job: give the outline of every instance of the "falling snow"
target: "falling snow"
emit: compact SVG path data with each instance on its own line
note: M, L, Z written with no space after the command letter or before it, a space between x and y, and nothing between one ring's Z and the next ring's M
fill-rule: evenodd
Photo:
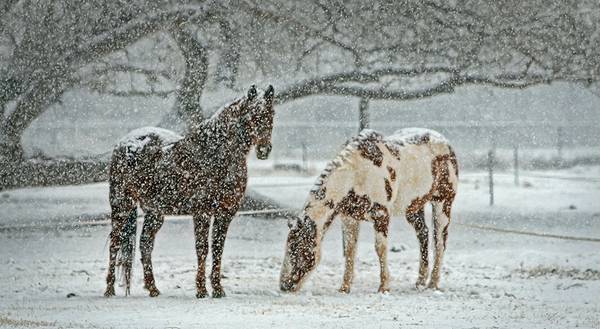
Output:
M450 1L424 0L390 1L166 1L136 0L100 1L2 0L0 10L0 327L123 328L267 327L496 328L600 327L600 256L600 129L600 3L596 1ZM393 219L388 243L391 292L377 295L379 272L371 225L362 224L352 293L338 294L344 266L340 222L335 219L322 246L322 262L298 294L282 293L278 284L288 235L288 219L298 215L311 191L321 172L340 167L361 130L364 136L377 132L408 145L424 139L450 144L458 159L460 175L439 290L415 288L419 249L413 228L400 215ZM193 213L169 214L157 236L152 266L161 295L152 299L145 289L139 241L149 241L138 229L130 295L124 298L125 288L117 283L114 297L105 298L112 205L136 199L139 227L158 210L138 195L158 183L168 199L205 209L240 208L228 231L220 275L227 297L197 299L197 247L213 241L209 235L194 241ZM125 169L137 168L136 185L109 201L109 167L116 150L125 150ZM236 107L240 99L252 98L252 91L267 103ZM210 294L212 256L209 252L205 275ZM250 86L268 87L274 86L273 98ZM275 117L259 109L273 101ZM393 175L414 174L418 168L405 168Z

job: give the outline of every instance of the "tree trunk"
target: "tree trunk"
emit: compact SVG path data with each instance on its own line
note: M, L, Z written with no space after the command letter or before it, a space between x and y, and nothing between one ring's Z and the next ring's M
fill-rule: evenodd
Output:
M10 133L12 130L7 125L6 119L9 115L8 110L8 104L17 98L22 91L21 84L18 80L11 78L5 78L0 80L0 160L7 158L14 160L21 158L22 152L19 141L20 137Z
M177 91L175 111L180 119L183 119L188 129L198 125L204 118L200 102L202 92L206 82L208 70L208 58L206 49L196 40L193 34L188 31L183 27L179 27L173 31L175 40L178 44L185 61L186 68L184 76Z
M4 115L4 119L0 124L0 142L3 146L0 152L2 155L14 158L20 158L22 155L20 143L21 136L27 127L47 108L58 100L64 92L67 85L67 74L59 66L49 69L27 87L23 87L28 91L19 96L16 104L16 108L11 112Z
M63 93L67 85L65 72L56 67L48 70L30 85L21 89L27 91L21 94L17 91L3 95L2 103L3 109L0 124L0 190L4 187L9 186L20 179L19 175L27 174L22 172L23 156L23 150L21 142L22 135L26 128L49 106L58 100ZM7 104L14 99L16 100L15 109L9 113L5 113ZM12 100L9 96L15 96Z
M237 76L240 56L239 47L239 36L236 30L232 28L229 22L223 20L219 22L223 35L223 43L227 46L222 50L219 62L216 67L215 78L217 83L220 86L232 89L234 88Z

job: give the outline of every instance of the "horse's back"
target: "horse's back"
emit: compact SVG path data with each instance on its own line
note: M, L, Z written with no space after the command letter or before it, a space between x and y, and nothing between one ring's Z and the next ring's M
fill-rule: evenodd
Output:
M434 145L449 145L449 141L440 133L434 130L423 128L412 127L410 128L406 128L395 131L393 134L386 137L386 140L401 144L408 145L419 145L423 144Z
M386 141L404 152L410 152L419 153L421 158L428 158L427 154L429 154L433 157L446 154L453 154L452 148L448 140L440 133L434 130L423 128L417 128L412 127L398 130L391 135L384 137Z
M144 127L133 130L119 140L119 142L114 146L111 162L116 161L118 157L126 157L129 161L133 161L145 154L149 153L153 153L169 147L178 141L182 139L182 137L174 132L166 129L155 127Z
M170 130L157 127L144 127L133 130L119 140L115 148L122 147L126 147L132 151L137 151L144 148L149 143L153 140L159 141L162 147L172 144L182 139L182 136Z
M123 194L127 190L135 189L134 186L141 185L149 186L146 181L150 182L156 174L157 164L161 159L165 150L172 146L172 145L183 137L167 129L155 127L144 127L133 130L123 137L119 141L114 147L109 169L109 181L111 190L111 194Z
M449 178L454 186L457 182L457 164L455 155L449 142L442 134L433 130L422 128L406 128L397 131L393 134L386 137L385 142L396 149L400 157L394 169L397 173L398 179L397 185L398 191L394 204L394 213L397 214L403 213L415 200L421 199L431 191L434 184L435 169L439 166L436 162L443 161L448 165L448 171L452 177Z

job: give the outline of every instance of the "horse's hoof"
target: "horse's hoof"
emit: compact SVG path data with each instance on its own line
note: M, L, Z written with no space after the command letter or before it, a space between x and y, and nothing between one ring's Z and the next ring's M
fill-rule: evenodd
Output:
M390 290L389 287L379 287L378 292L379 293L384 294L388 294Z
M341 293L345 294L349 294L350 292L350 287L342 286L338 291Z
M422 291L425 290L426 286L425 280L418 280L415 285L415 286L418 291Z
M213 298L222 298L227 296L222 288L220 289L214 289L212 295Z
M155 289L149 289L149 296L152 297L156 297L160 295L160 291L158 289L154 288Z
M428 289L439 290L439 285L438 283L434 283L432 280L427 286Z
M114 287L111 287L107 288L104 294L105 297L110 297L115 296L115 291Z
M207 291L200 291L202 292L197 292L195 297L199 299L208 297L208 295Z

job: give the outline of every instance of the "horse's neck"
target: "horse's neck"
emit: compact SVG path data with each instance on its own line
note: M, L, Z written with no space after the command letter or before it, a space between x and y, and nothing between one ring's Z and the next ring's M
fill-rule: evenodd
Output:
M314 222L319 240L322 239L327 230L329 226L327 223L333 221L334 209L327 206L323 200L313 200L315 199L307 201L304 211L305 215L309 218Z
M218 126L223 135L222 137L227 150L231 154L237 159L245 159L250 151L252 144L247 131L244 126L241 115L242 100L238 100L218 113L215 117L211 118L216 126Z
M319 177L306 202L304 210L305 214L314 221L316 226L319 237L322 238L335 217L335 207L347 193L351 189L354 182L353 171L349 167L352 165L348 163L332 163L324 171L324 173Z
M187 133L179 143L178 152L186 154L197 162L201 161L212 160L219 161L226 158L229 163L236 162L245 162L252 145L243 133L240 133L238 121L231 118L231 112L227 109L223 109L214 116L204 122L199 126Z

